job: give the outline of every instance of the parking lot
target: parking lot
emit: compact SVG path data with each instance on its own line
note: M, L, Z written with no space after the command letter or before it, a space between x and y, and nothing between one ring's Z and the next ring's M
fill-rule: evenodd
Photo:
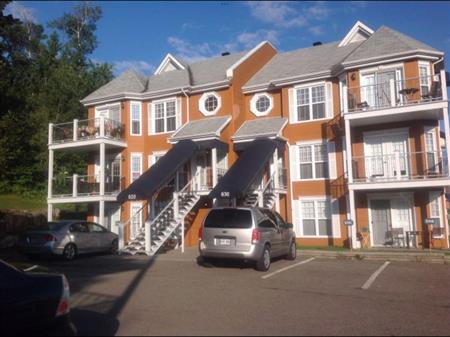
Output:
M256 272L252 267L237 263L226 263L215 265L198 265L196 249L192 249L183 254L174 252L151 259L144 257L93 256L80 258L70 263L59 261L39 262L57 271L65 273L71 283L72 293L73 320L81 335L99 334L108 335L331 335L448 335L450 328L450 269L448 265L370 261L331 260L302 257L293 262L283 260L275 261L267 273Z

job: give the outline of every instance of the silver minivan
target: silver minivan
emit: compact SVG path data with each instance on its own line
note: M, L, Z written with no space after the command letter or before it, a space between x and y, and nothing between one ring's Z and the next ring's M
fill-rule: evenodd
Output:
M260 271L266 271L270 268L271 262L271 258L284 256L289 260L295 260L296 256L296 249L295 233L293 229L293 225L286 223L278 213L267 209L252 207L240 207L232 208L226 207L211 209L205 218L202 226L199 231L199 251L200 255L204 261L218 258L237 259L252 261L256 262L256 269Z

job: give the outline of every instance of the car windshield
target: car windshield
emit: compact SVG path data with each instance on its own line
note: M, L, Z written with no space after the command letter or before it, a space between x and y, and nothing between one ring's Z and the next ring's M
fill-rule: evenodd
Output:
M67 222L48 222L44 224L37 227L36 230L51 231L58 231L68 224Z
M215 209L210 212L205 220L204 227L207 228L222 228L243 229L247 229L252 227L252 216L250 210L236 209Z

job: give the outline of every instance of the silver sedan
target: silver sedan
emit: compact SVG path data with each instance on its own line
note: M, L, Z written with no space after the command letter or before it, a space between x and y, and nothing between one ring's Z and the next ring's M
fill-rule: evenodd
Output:
M116 253L118 248L118 236L97 223L77 220L67 221L48 222L46 225L34 230L26 232L19 242L19 246L22 251L29 256L44 255L53 255L62 256L67 260L73 260L78 254L98 252L107 252Z

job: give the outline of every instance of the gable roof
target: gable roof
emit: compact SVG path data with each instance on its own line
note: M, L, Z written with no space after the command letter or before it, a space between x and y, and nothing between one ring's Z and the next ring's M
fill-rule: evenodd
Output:
M308 78L316 75L325 76L330 76L341 62L354 50L363 42L356 42L339 48L339 41L321 45L277 54L259 71L243 86L244 91L257 90L265 89L272 83L290 80L297 80L303 77Z
M350 31L347 34L341 41L339 45L339 47L348 45L348 44L356 42L363 40L365 40L373 34L374 32L373 30L361 22L357 21Z
M365 41L347 57L343 63L343 65L353 64L358 62L377 59L391 56L395 54L411 53L420 51L438 55L442 55L442 53L430 46L417 40L385 26L381 26L376 32Z

